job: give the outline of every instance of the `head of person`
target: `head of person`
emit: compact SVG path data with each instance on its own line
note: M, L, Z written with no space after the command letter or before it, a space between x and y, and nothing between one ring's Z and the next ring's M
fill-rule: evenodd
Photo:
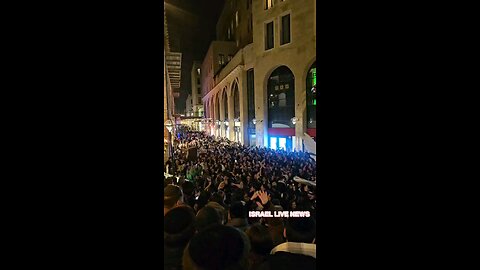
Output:
M268 225L268 226L273 227L282 227L283 229L283 218L281 217L266 217L264 218L263 218ZM273 211L282 211L284 210L282 206L278 205L274 205L273 207Z
M288 242L312 243L314 243L316 235L316 223L314 218L310 216L311 217L292 218L288 218L285 223L284 236Z
M280 200L276 198L272 199L271 201L273 205L277 205L277 206L281 205Z
M274 248L272 239L267 227L258 223L253 225L247 229L246 233L249 238L251 247L251 251L259 255L265 256L269 254L272 249Z
M214 208L218 212L221 217L221 224L225 224L226 222L228 213L224 207L225 206L223 206L216 202L211 201L209 202L205 205Z
M176 206L182 203L183 199L183 195L182 191L180 187L175 185L169 184L164 189L164 208L169 209L171 209Z
M220 191L217 192L211 196L210 201L216 202L222 205L223 205L225 201L225 197L226 197L224 192L220 190Z
M232 203L229 209L229 215L231 219L236 218L242 218L242 219L247 217L247 209L241 201L236 201Z
M221 225L223 222L223 218L219 210L218 210L211 206L207 206L200 209L200 210L197 214L195 221L195 226L197 231L201 231L208 227L212 225Z
M184 270L202 270L206 269L213 270L244 270L249 269L248 256L250 249L250 244L247 236L242 232L235 228L223 225L213 225L197 233L191 240L184 251L183 260L183 264Z
M292 201L291 204L291 209L294 210L297 208L297 205L295 201Z
M164 220L164 242L165 246L170 247L185 247L195 233L195 215L193 209L187 206L182 206L180 207L176 207L171 210L165 215Z
M192 195L194 191L195 187L193 183L189 181L184 181L182 184L182 189L184 194L187 195Z

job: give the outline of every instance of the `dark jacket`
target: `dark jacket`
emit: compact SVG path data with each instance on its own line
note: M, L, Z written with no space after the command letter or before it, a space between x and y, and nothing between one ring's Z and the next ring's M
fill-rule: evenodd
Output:
M270 254L266 259L267 260L256 269L259 270L289 270L310 269L316 269L316 259L313 257L305 255L286 252L279 251L274 254Z
M284 228L282 224L276 225L270 225L269 223L268 230L269 232L273 242L273 246L276 246L285 242L284 238L283 237Z
M185 247L184 246L180 247L170 247L164 246L164 270L182 270L182 262L183 252Z
M249 225L248 226L248 222L246 218L233 218L225 225L234 227L244 232L248 229Z

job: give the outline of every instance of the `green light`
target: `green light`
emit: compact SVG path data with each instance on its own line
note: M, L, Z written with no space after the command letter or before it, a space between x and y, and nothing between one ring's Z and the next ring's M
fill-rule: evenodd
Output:
M314 68L311 70L312 74L312 85L316 85L316 68Z
M316 99L313 99L313 105L316 105Z

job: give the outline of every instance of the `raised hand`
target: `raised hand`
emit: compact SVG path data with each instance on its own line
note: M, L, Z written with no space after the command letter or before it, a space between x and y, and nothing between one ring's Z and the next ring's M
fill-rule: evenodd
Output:
M268 193L264 191L260 191L259 194L259 196L263 205L264 205L269 201L269 197Z

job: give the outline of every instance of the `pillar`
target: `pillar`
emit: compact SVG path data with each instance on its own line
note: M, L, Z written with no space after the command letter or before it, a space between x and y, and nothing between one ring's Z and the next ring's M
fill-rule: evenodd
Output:
M267 123L268 119L267 94L266 85L267 87L267 82L265 78L265 74L259 73L258 69L254 69L254 78L255 112L255 117L257 121L255 126L256 130L256 145L260 147L268 147L268 127Z
M224 121L226 117L224 102L224 98L225 98L224 94L224 90L223 90L219 93L220 97L219 101L220 109L220 118L219 120L221 121L220 126L220 136L225 137L225 128Z
M241 138L240 140L242 144L246 144L248 140L248 125L249 127L248 118L248 102L247 85L246 80L247 82L247 72L242 69L238 77L239 77L239 82L240 116L240 133Z
M303 80L301 75L300 77L301 72L296 72L295 75L295 116L298 120L295 126L295 138L296 136L295 148L297 151L302 150L303 152L303 139L306 132L307 123L306 114L306 80Z
M227 134L227 138L232 141L234 141L234 135L235 137L234 130L234 101L233 88L233 84L231 84L230 87L230 89L227 94L228 115L229 123L228 121L229 133Z

